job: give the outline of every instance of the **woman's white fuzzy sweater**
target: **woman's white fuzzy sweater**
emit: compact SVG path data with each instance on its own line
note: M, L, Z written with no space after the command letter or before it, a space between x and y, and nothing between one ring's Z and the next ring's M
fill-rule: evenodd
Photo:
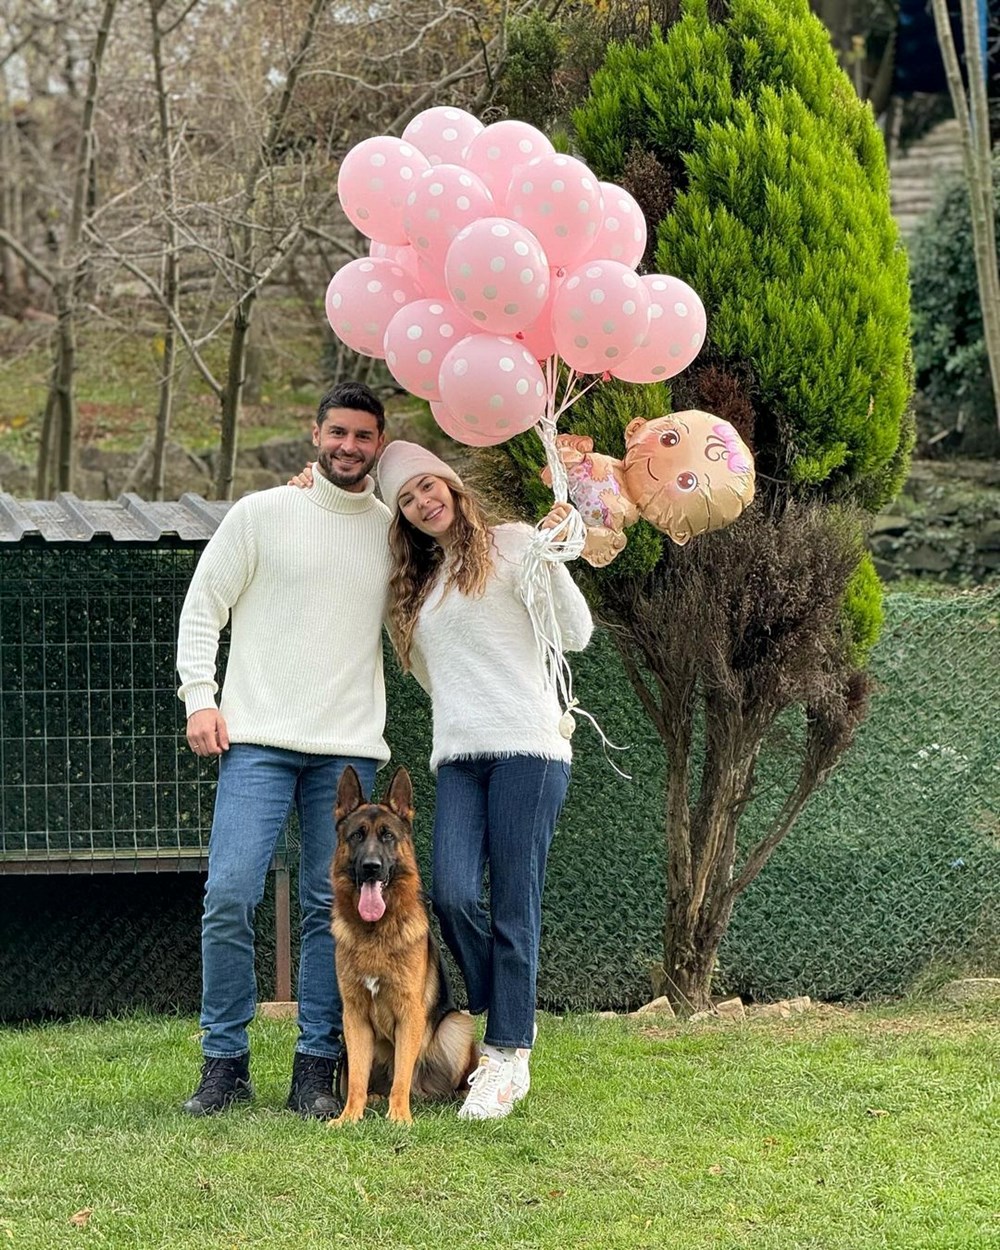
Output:
M547 681L530 619L519 590L520 567L533 529L525 524L507 524L493 528L494 568L482 597L465 596L455 586L442 593L444 577L440 574L420 611L414 632L411 663L414 674L431 696L433 721L432 768L454 759L521 754L568 761L572 756L569 741L558 732L562 708ZM543 566L550 571L554 608L565 650L583 650L592 635L593 624L587 603L563 564Z

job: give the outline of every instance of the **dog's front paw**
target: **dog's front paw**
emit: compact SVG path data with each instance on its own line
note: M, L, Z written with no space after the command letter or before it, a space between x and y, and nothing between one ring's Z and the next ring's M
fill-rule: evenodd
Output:
M387 1120L397 1123L412 1124L413 1122L412 1116L408 1106L394 1106L390 1104L387 1114Z
M364 1111L364 1105L359 1109L347 1105L338 1117L326 1121L326 1127L339 1127L346 1124L357 1123L361 1121Z

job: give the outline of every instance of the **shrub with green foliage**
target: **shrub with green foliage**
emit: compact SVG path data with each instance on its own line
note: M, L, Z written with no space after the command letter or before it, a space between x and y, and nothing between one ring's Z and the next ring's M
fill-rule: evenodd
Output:
M996 415L984 338L983 323L975 265L968 189L963 175L958 174L944 183L930 212L919 222L910 244L916 383L933 412L928 423L937 430L957 428L961 433L960 445L963 452L987 455L1000 454L1000 439L996 427ZM1000 229L1000 158L995 153L993 169L995 224Z
M647 47L614 46L575 118L582 155L600 177L628 183L629 160L636 148L655 157L673 192L671 209L657 226L656 268L687 280L703 299L710 319L706 348L681 389L697 392L699 373L713 366L741 373L756 416L750 438L758 464L792 495L815 490L830 499L852 499L873 512L894 496L901 484L912 439L906 415L910 386L906 257L889 210L887 169L882 139L872 117L837 64L825 30L802 0L732 0L725 21L711 21L704 0L692 0L664 38L656 32ZM641 203L650 196L648 185L629 187Z
M708 315L707 343L694 364L664 387L601 383L576 405L563 427L591 435L598 450L621 456L628 420L670 409L701 408L732 422L752 449L758 472L756 501L735 524L679 548L642 523L630 529L627 550L605 570L580 570L666 755L666 902L663 988L679 1006L705 1006L715 958L738 895L750 885L846 749L867 708L868 682L862 670L882 624L881 588L862 541L866 518L894 496L905 475L911 443L908 264L890 213L885 154L873 117L838 66L826 31L801 0L682 0L677 21L643 41L612 45L575 117L580 153L599 177L625 185L642 206L656 241L650 268L682 277L702 296ZM798 710L798 750L787 793L754 846L741 844L738 833L773 726ZM491 468L498 489L541 511L537 443L523 438L501 448Z

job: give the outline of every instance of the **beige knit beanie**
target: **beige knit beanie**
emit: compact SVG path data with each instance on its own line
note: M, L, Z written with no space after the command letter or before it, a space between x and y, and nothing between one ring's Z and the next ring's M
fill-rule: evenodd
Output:
M412 478L429 474L462 487L462 480L454 470L432 452L416 444L401 440L395 440L387 445L378 461L377 474L380 493L384 501L394 514L397 510L397 500L403 486Z

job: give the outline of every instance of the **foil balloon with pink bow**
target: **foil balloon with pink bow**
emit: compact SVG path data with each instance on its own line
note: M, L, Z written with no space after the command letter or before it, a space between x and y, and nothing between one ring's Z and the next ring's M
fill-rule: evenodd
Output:
M429 402L436 420L450 437L472 446L493 446L534 427L545 445L549 479L558 500L573 499L587 524L608 531L607 516L585 502L595 490L584 469L594 459L556 441L558 419L591 386L611 376L633 384L659 383L678 374L694 360L706 338L706 313L698 294L677 276L635 273L647 246L647 227L642 211L626 189L599 180L581 159L558 153L544 134L524 122L506 119L487 126L458 108L434 107L415 116L400 137L376 136L355 145L344 158L338 176L338 197L348 218L370 241L369 255L347 263L333 276L326 294L326 313L335 334L355 352L382 359L401 386ZM677 542L733 521L753 497L753 458L731 425L713 417L707 437L685 438L684 465L673 450L657 444L656 470L674 471L664 505L641 512ZM621 548L616 542L590 543L604 564ZM627 478L609 470L612 494Z

